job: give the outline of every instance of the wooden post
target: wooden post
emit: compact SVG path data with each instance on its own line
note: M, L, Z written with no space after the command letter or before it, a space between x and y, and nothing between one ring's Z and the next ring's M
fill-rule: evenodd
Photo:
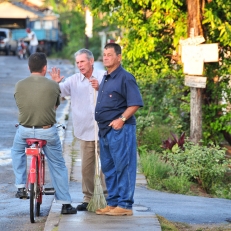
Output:
M190 140L195 143L199 143L202 137L202 95L203 89L201 88L197 88L191 87L190 90L191 94L190 105ZM188 36L196 36L203 35L203 32L201 22L201 12L202 12L200 0L187 0L188 16Z

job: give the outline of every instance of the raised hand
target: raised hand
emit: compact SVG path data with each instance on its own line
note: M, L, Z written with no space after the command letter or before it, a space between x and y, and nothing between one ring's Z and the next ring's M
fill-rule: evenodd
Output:
M49 70L48 72L50 75L52 79L53 80L58 83L60 83L64 77L65 76L60 76L60 69L55 67L53 67L50 72Z

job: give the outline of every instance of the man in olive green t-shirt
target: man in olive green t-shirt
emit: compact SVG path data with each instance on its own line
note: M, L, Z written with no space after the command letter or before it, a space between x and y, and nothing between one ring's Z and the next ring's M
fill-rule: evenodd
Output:
M36 53L31 55L28 62L31 76L19 81L16 85L14 95L19 111L19 126L14 139L13 146L11 150L13 168L15 176L15 185L18 189L16 197L21 199L29 197L25 189L27 176L26 171L26 159L25 148L27 147L26 138L34 138L46 140L47 144L43 148L45 154L47 158L48 165L52 183L55 190L55 196L57 203L63 204L61 212L63 214L73 214L77 213L77 209L71 206L71 198L68 185L68 173L62 153L62 149L56 126L53 125L56 123L56 109L60 103L60 93L59 86L56 82L45 77L47 70L47 61L45 53Z

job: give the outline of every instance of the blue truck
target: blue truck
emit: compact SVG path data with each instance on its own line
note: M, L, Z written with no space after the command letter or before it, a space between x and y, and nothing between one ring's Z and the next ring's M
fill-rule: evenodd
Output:
M37 50L37 51L47 53L45 54L50 55L52 52L52 50L59 51L62 49L62 38L59 30L54 28L50 29L35 29L32 27L30 27L32 31L36 34L39 44ZM12 38L15 40L19 41L19 40L27 37L26 28L24 29L12 29ZM27 41L26 38L25 41Z

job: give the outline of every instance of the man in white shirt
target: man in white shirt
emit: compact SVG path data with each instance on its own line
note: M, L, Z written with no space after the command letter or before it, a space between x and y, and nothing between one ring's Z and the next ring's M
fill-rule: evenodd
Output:
M27 37L29 40L30 41L29 48L30 55L35 53L37 49L38 44L38 40L35 33L33 31L32 32L30 28L28 28L26 29L27 35Z
M95 104L98 93L97 91L100 83L104 75L105 71L103 70L95 70L93 66L94 62L94 57L91 51L85 49L81 49L75 53L75 60L78 68L80 72L75 74L71 76L61 83L64 76L60 76L60 70L54 67L49 73L54 81L58 82L60 87L62 97L71 96L71 106L73 122L74 132L75 137L80 140L80 147L82 166L82 191L84 195L83 199L83 203L77 206L77 210L82 211L87 211L87 206L94 192L95 164L95 138L98 142L98 126L95 126L95 119L94 115L95 111ZM101 172L101 180L103 189L105 194L107 194L104 177ZM97 134L97 137L94 135ZM99 151L99 148L96 149Z

